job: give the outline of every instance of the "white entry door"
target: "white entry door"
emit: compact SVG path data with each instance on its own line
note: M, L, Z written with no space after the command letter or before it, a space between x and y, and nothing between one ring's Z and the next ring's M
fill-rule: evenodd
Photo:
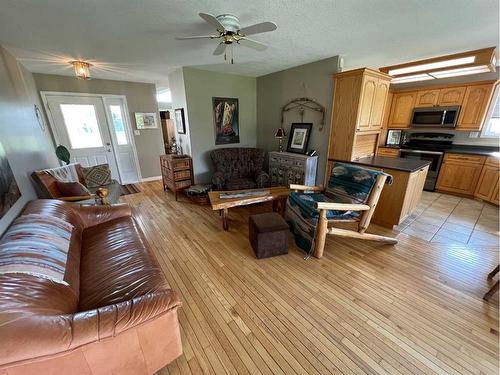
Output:
M131 133L131 128L126 105L125 99L121 97L104 97L103 99L109 126L111 137L119 172L121 177L122 184L136 183L140 180L138 170L138 162L134 148L133 137Z

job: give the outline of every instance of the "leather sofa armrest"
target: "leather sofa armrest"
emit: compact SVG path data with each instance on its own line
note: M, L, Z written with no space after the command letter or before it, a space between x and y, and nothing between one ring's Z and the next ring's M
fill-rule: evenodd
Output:
M217 171L213 174L212 178L212 182L214 186L215 184L216 190L224 190L225 182L225 180L223 172L219 171Z
M91 227L100 224L122 217L127 217L132 216L131 207L127 204L113 204L111 205L81 205L77 208L75 210L81 218L85 228Z
M162 289L119 303L73 314L59 315L44 315L28 314L23 317L15 317L11 322L3 320L2 333L2 345L0 345L0 369L27 362L32 362L45 357L60 354L94 342L113 337L129 329L133 328L165 314L181 306L180 300L176 293L169 289Z
M268 173L265 172L261 170L261 171L256 172L254 177L258 188L267 187L268 187L269 183L269 177Z

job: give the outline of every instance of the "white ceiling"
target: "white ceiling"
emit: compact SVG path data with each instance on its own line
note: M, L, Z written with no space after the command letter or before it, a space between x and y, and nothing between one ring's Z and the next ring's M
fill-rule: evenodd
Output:
M18 58L32 72L72 75L71 67L65 62L76 59L84 59L93 62L92 76L98 78L153 82L164 88L168 85L168 73L181 66L192 66L204 69L253 76L263 75L290 67L336 55L343 55L346 68L364 66L377 67L439 55L499 45L499 1L496 0L224 0L0 0L0 42ZM274 32L256 35L254 39L269 43L270 48L264 52L258 52L239 46L235 51L235 65L225 64L221 56L211 56L217 42L213 40L176 41L175 36L207 34L214 30L198 16L199 11L213 14L232 13L239 16L242 26L269 20L277 23L278 29Z

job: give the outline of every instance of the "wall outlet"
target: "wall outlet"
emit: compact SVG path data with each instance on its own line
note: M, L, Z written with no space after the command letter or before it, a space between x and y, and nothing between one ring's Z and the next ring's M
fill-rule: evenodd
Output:
M139 136L140 134L140 130L134 130L134 134L135 136Z

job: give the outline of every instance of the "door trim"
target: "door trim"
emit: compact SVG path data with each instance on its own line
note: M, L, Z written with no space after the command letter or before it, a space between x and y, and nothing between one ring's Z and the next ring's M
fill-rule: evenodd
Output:
M126 119L126 125L130 135L131 135L130 140L133 152L137 170L138 181L140 182L142 178L135 140L134 133L130 119L130 113L128 107L127 99L125 95L105 94L84 93L74 92L41 91L40 93L51 131L54 139L55 146L56 148L60 141L60 137L57 132L48 101L49 96L70 96L93 97L97 97L101 99L104 107L108 128L110 132L112 131L105 106L106 105L105 98L117 98L122 100L123 102ZM116 161L115 147L113 147L114 157ZM119 170L118 163L117 161L118 172Z

